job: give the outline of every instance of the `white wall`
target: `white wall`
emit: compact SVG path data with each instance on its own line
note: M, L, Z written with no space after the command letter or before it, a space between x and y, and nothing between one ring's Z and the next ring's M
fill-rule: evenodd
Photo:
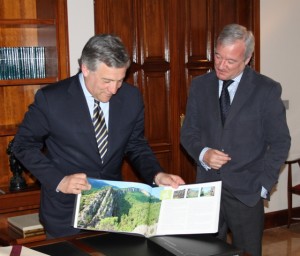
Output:
M289 158L300 157L300 117L298 109L300 109L300 83L298 86L298 76L300 72L299 59L300 61L300 37L299 32L300 16L298 12L300 9L300 0L261 0L260 8L261 12L260 20L261 24L261 73L269 76L281 83L283 89L282 98L289 101L289 108L287 111L287 118L292 138L292 145ZM78 70L78 60L82 49L87 40L94 34L94 23L93 0L68 0L70 62L71 66L70 71L71 75L76 74ZM271 201L265 204L265 211L270 212L287 209L287 194L286 190L287 180L287 170L285 167L280 175L279 181L272 194ZM300 196L294 196L294 206L300 206ZM300 174L295 177L300 183Z
M300 17L299 13L300 7L300 0L261 0L260 8L261 40L261 73L267 75L280 82L283 88L282 97L285 100L289 100L289 108L287 111L287 119L292 139L292 144L289 156L289 160L300 156L300 116L299 112L300 106L300 86L298 77L300 70L300 66L299 62L300 58L300 36L299 31ZM266 212L275 211L287 208L287 194L286 190L287 184L287 167L280 174L279 182L276 189L272 195L271 200L266 208ZM294 206L300 206L300 196L294 196ZM294 178L300 183L300 173Z
M79 68L78 61L81 55L81 52L84 46L88 39L94 35L94 21L93 0L68 0L68 18L69 40L70 67L70 74L73 75L77 73Z

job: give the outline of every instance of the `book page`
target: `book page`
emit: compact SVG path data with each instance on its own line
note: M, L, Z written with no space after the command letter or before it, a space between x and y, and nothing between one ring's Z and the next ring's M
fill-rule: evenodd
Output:
M179 186L178 190L171 187L157 187L153 188L144 183L117 181L101 180L88 178L89 182L92 186L91 190L82 192L82 194L77 195L73 221L73 227L82 229L113 232L118 232L136 234L148 237L157 235L174 234L188 234L215 233L218 229L219 212L220 208L221 182L214 182Z
M161 193L161 197L162 201L160 211L159 219L157 227L156 235L177 234L190 234L215 233L218 231L221 191L221 181L213 182L180 186L178 189L166 188Z
M129 232L144 235L148 232L148 219L150 200L152 203L151 194L152 187L151 187L146 184L134 182L113 181L105 180L100 180L88 178L89 182L92 186L91 190L82 192L82 194L78 195L76 201L76 207L74 217L74 227L82 229L107 231L114 232Z

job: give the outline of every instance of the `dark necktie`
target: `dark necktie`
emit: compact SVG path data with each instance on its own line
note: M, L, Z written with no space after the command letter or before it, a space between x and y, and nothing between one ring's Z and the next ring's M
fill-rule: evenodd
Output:
M105 155L107 151L108 143L108 133L107 129L103 112L99 104L99 101L95 100L94 101L93 121L93 123L97 142L100 156L103 164L103 160Z
M224 125L226 118L230 108L230 96L228 90L228 86L229 88L230 84L234 82L233 80L225 80L224 82L223 80L223 85L220 98L219 101L220 101L220 105L221 117L223 125Z

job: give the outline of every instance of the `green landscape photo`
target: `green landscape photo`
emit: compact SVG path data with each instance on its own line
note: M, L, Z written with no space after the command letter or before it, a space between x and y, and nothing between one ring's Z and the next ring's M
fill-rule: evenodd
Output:
M108 181L89 179L89 181L92 186L91 190L87 191L83 191L80 200L80 206L78 215L77 226L79 228L93 230L99 230L117 232L126 232L139 233L148 236L155 233L158 221L161 202L159 195L155 196L149 190L149 186L138 183L126 183L126 187L121 187L125 184L115 181Z

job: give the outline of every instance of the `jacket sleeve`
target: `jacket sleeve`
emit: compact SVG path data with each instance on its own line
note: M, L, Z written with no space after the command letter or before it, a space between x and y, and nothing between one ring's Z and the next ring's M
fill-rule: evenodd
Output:
M27 113L26 113L23 121L19 127L17 134L15 135L13 147L13 152L17 158L46 188L50 190L54 191L64 175L59 171L45 155L42 151L44 147L44 141L49 135L49 124L47 119L48 111L47 102L42 91L43 90L38 90L36 94L34 103L29 108Z
M134 168L149 185L152 185L155 174L163 171L157 159L149 145L147 140L144 135L144 106L141 94L138 92L137 116L135 121L134 126L128 141L125 152L127 156Z
M286 117L286 112L285 108L281 99L281 93L282 89L279 83L276 83L272 88L269 93L267 98L264 103L263 115L263 119L262 123L265 134L265 139L268 146L264 159L264 171L261 178L262 186L266 188L270 192L273 186L277 183L280 169L282 165L287 158L291 143L291 140L287 124Z
M189 95L186 108L186 113L184 121L181 130L180 137L180 141L182 145L185 149L198 165L201 165L199 158L201 152L207 145L202 145L201 134L202 134L201 127L202 127L200 118L199 117L199 110L197 104L197 94L196 89L197 85L193 80L192 82Z

